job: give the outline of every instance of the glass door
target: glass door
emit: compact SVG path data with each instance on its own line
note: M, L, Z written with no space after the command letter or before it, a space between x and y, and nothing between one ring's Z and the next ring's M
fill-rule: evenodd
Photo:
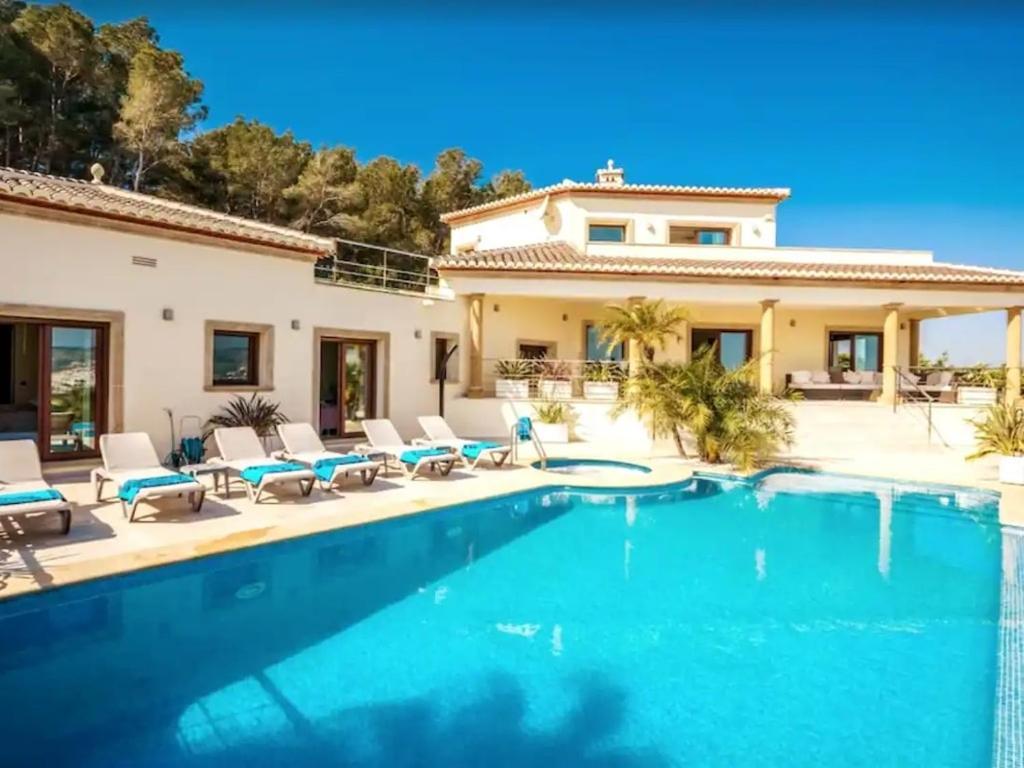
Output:
M98 438L103 420L105 381L104 358L105 337L104 328L97 326L45 324L41 328L42 350L41 402L45 404L40 425L40 451L44 459L53 459L91 456L98 454Z
M320 397L320 432L322 436L349 437L363 435L360 423L363 419L374 418L376 414L376 341L337 339L326 339L321 342Z

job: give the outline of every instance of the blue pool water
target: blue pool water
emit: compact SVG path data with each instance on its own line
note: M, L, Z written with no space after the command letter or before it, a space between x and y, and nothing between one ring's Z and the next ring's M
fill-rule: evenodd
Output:
M986 494L782 472L750 482L697 482L641 492L543 490L110 579L0 604L0 749L8 766L495 766L991 766L1019 731L1020 691L1007 689L1009 656L1022 665L1020 618L1006 617L1009 594L1024 613L1024 542L995 523L997 498Z
M535 461L531 466L551 472L562 474L604 476L615 475L646 474L650 473L651 469L645 466L626 462L609 460L570 458L549 458L544 461Z

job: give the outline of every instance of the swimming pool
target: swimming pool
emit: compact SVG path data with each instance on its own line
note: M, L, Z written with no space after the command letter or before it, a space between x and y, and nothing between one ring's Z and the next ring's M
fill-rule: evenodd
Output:
M622 476L627 481L630 475L647 474L651 472L650 468L642 465L620 461L595 459L567 458L549 458L543 461L536 461L532 463L532 467L559 474L602 476L606 478Z
M1024 541L996 524L994 495L780 472L745 482L698 481L641 491L547 489L119 577L0 603L0 740L7 765L151 766L322 765L395 766L994 766L1020 736L1020 666L1024 661Z

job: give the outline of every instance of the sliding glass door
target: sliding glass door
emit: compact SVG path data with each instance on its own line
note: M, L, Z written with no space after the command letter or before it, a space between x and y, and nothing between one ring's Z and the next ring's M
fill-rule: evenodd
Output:
M376 342L364 340L336 339L325 339L321 341L320 358L320 432L322 436L347 437L362 435L361 420L376 417Z
M752 356L752 344L753 334L751 330L741 329L702 329L694 328L691 333L691 359L705 349L712 346L716 348L719 360L723 367L728 370L734 370L744 365Z
M834 331L829 333L829 365L830 369L836 368L844 370L865 371L880 371L882 358L882 334L875 332L838 332Z

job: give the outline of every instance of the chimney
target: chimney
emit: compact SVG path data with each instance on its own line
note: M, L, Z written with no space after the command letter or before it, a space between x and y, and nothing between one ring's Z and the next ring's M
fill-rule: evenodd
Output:
M625 183L624 172L623 168L615 168L612 159L608 159L606 168L599 168L596 172L597 183L601 185L614 186L621 186Z

